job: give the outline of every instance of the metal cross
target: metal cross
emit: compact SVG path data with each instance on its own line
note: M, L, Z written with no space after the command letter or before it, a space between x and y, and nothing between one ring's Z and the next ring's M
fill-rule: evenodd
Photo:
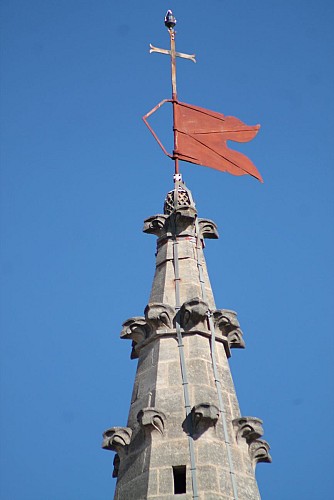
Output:
M196 63L195 54L188 54L176 52L175 47L175 32L174 27L176 23L176 20L172 13L172 11L168 10L165 19L165 24L168 30L170 37L170 50L158 48L150 44L150 53L154 52L163 54L170 55L171 61L171 68L172 90L172 100L177 99L176 76L176 57L178 57L190 60Z
M174 151L178 150L177 149L176 139L175 120L175 107L177 99L176 72L176 57L178 57L190 60L196 63L195 54L188 54L176 52L175 47L175 32L174 28L176 24L176 20L171 10L168 10L165 17L165 25L168 29L170 37L170 50L158 48L150 44L150 53L154 52L163 54L170 55L171 61L171 71L172 91L172 95L174 123ZM175 161L175 174L179 173L178 163L178 159L174 152L173 158Z

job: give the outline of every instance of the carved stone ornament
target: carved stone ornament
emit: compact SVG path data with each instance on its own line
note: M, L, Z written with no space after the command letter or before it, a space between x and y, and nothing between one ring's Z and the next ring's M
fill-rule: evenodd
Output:
M262 420L255 417L239 417L241 418L234 419L232 423L236 431L237 442L238 441L243 438L249 446L249 452L253 467L259 462L266 462L270 463L272 460L269 453L270 447L266 440L259 439L263 434Z
M150 327L146 321L144 317L134 317L129 319L122 324L123 328L120 335L121 339L132 339L132 349L130 357L132 359L138 359L139 355L136 349L137 344L141 342L146 339L150 335L151 331Z
M216 224L211 220L207 219L199 218L198 220L200 236L202 238L213 239L217 239L220 237L219 236Z
M269 452L270 448L269 444L264 440L258 439L254 441L249 445L249 453L254 467L258 462L272 463L272 459Z
M195 206L190 190L187 189L184 183L180 183L177 193L177 199L176 204L174 199L175 195L175 190L170 191L167 195L165 200L164 207L164 214L170 215L176 209L186 209L190 207L194 210Z
M147 323L151 326L152 330L169 329L173 329L173 321L175 314L175 309L168 304L158 303L149 303L146 307L144 312Z
M116 453L114 457L113 463L114 469L113 467L112 477L117 479L119 470L120 462L120 458L118 454Z
M249 444L259 438L263 435L263 428L262 426L263 422L261 419L254 417L241 417L233 420L233 425L236 431L237 442L238 441L243 438Z
M165 234L166 230L166 225L167 215L160 214L149 217L144 222L143 232L147 233L148 234L153 234L159 237L163 236Z
M105 449L114 451L118 453L124 451L124 448L130 444L132 433L132 429L127 427L114 427L106 430L103 434L103 439L102 448Z
M182 236L195 236L195 225L194 223L196 215L196 209L190 206L183 208L184 207L179 208L173 213L169 217L169 230L171 235Z
M182 328L186 331L194 330L199 329L208 329L207 320L208 316L207 315L209 308L207 303L200 299L201 298L196 297L188 301L183 304L180 310L180 320Z
M210 427L215 425L219 417L219 409L214 405L210 403L202 403L193 407L191 411L192 423L193 430L194 434L201 434Z
M243 339L243 334L240 328L240 325L237 319L237 314L235 311L223 309L215 310L213 314L215 327L219 329L222 333L222 335L227 337L229 346L231 348L245 348L245 343Z
M146 321L144 317L134 317L125 321L122 326L123 327L120 336L123 339L130 339L136 344L142 341L149 336L150 332L150 328Z
M162 434L164 433L164 429L166 418L165 414L161 411L160 411L153 407L148 407L139 411L138 416L137 414L137 419L141 426L151 432L155 430Z

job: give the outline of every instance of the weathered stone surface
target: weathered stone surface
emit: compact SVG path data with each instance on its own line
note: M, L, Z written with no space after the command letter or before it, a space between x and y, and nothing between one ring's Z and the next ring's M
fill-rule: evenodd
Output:
M203 252L204 238L218 238L216 225L208 219L198 219L191 193L181 184L177 193L170 192L163 213L149 218L145 221L144 232L158 236L155 272L149 302L142 316L131 318L124 323L121 336L133 342L132 357L139 357L127 427L111 429L108 435L104 436L106 449L117 451L114 463L114 474L117 478L115 500L149 499L170 500L175 499L173 467L186 467L186 493L177 496L186 499L193 499L191 469L197 480L199 500L234 500L230 473L229 450L238 490L238 500L260 500L254 475L254 466L258 461L270 461L269 445L260 439L261 421L247 417L242 420L228 362L229 348L244 347L241 329L235 312L224 309L216 310ZM216 340L211 340L212 322ZM194 463L191 463L190 448L194 453ZM178 285L179 303L176 303L176 289ZM227 438L224 431L223 418L226 422ZM212 363L215 357L217 366L215 371ZM178 254L178 267L173 260ZM200 270L204 283L200 281ZM174 195L178 201L174 205ZM174 273L177 266L179 274ZM220 411L221 396L223 404Z
M169 494L174 491L173 480L173 476L172 467L167 467L159 469L159 486L158 490L159 494Z
M175 314L175 309L167 304L159 303L149 303L145 309L145 316L147 323L151 326L152 330L158 330L162 328L169 330L173 328L173 322Z
M120 463L120 458L118 454L116 453L114 457L113 464L114 468L113 469L112 477L115 478L119 477L118 476L119 469Z
M218 231L216 225L212 220L208 219L199 218L198 221L200 233L200 237L203 238L214 239L218 239L219 237Z
M243 338L243 334L240 328L240 325L237 319L237 314L235 311L223 309L218 310L214 311L214 324L217 329L221 331L222 335L227 337L230 348L244 348L245 344Z
M264 440L257 439L249 444L249 451L252 462L255 465L260 462L264 462L271 463L272 459L269 452L270 448L269 444Z
M137 416L137 419L141 426L149 430L147 431L152 432L155 430L162 434L164 433L164 429L166 420L166 415L161 411L153 407L148 407L141 409Z
M127 427L114 427L107 430L103 433L103 439L102 448L118 452L119 453L123 452L125 447L130 444L132 433L132 429Z
M201 329L208 330L208 325L207 321L208 317L207 314L209 309L208 304L201 299L196 297L185 302L182 306L180 312L180 319L181 325L186 332L190 331L194 329Z
M195 435L201 435L210 427L215 426L218 420L219 416L219 411L218 407L210 403L207 402L198 404L193 407L191 412L192 420L192 430Z
M261 437L263 434L262 420L255 417L241 417L233 420L234 428L235 426L237 440L245 439L248 444Z
M163 214L157 214L146 219L144 222L143 232L147 233L148 234L153 234L159 237L161 237L166 234L166 224L167 216Z
M198 487L200 491L206 492L207 496L208 494L213 493L219 494L219 486L218 471L216 466L212 465L198 466Z

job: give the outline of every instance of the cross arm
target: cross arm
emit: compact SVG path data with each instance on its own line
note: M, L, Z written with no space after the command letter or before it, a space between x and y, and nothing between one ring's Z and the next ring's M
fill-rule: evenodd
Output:
M171 51L169 50L158 48L150 44L150 48L149 52L152 53L154 52L163 54L167 55L171 55ZM177 52L175 52L175 56L190 60L196 63L195 54L188 54Z

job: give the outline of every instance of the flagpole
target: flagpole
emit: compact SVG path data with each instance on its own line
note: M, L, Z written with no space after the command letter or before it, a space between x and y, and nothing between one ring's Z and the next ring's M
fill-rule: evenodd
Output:
M173 113L173 122L174 144L173 157L175 165L175 179L179 174L179 160L177 156L175 156L175 151L177 151L177 140L175 115L177 99L176 71L176 61L175 38L175 32L174 28L176 23L176 20L171 11L168 11L165 18L165 24L168 30L170 37L170 46L171 68L172 97Z

